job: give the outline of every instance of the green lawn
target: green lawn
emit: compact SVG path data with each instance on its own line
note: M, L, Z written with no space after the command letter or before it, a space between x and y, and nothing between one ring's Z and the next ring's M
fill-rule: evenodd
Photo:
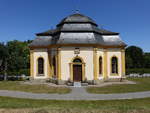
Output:
M19 82L13 81L8 81L4 82L0 82L0 90L7 90L22 91L26 92L39 93L60 93L58 94L70 93L71 89L63 87L51 87L47 85L30 85L20 84Z
M49 111L49 113L102 113L102 111L105 113L124 113L128 112L137 113L143 112L144 113L149 113L150 111L150 98L141 99L123 100L117 100L107 101L109 100L103 101L68 101L44 100L39 100L25 99L21 99L5 97L0 97L0 109L7 109L5 110L12 109L40 109L44 110ZM48 112L36 112L39 113L46 113ZM136 112L131 112L133 111L138 111Z
M121 93L134 92L149 91L150 91L150 78L128 78L128 80L137 82L137 84L129 84L115 85L100 87L88 87L87 90L89 93L106 94L115 93Z

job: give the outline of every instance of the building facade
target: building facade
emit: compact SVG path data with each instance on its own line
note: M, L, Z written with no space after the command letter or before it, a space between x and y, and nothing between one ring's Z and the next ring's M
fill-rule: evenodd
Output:
M120 39L119 33L113 32L99 28L97 24L90 18L81 14L76 13L65 18L57 25L56 29L50 30L40 33L36 34L36 38L30 45L30 70L31 70L30 74L32 79L52 79L56 80L58 84L64 84L68 82L75 82L73 81L81 82L85 82L93 84L98 84L102 81L109 81L114 80L116 81L122 79L125 75L125 50L126 44Z

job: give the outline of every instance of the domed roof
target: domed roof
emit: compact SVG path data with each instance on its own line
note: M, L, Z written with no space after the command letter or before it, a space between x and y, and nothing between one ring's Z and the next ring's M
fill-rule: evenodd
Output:
M55 29L46 31L41 33L36 34L37 36L37 38L29 45L32 46L40 46L55 45L80 44L85 44L109 46L125 46L125 44L120 38L119 33L113 32L103 29L99 28L97 24L90 18L81 14L76 13L65 18L59 23Z
M97 26L97 25L94 20L91 19L91 18L78 13L71 15L63 19L57 26L59 26L66 23L90 23L96 26Z
M120 33L112 32L107 30L101 29L99 29L97 24L96 24L94 20L91 19L91 18L78 13L74 14L73 14L65 18L57 25L56 29L46 31L41 33L38 33L35 35L40 36L53 36L62 32L95 32L102 35L117 35Z

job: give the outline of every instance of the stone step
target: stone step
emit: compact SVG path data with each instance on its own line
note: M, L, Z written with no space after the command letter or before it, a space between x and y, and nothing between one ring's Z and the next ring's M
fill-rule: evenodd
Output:
M81 87L81 82L74 82L73 85L75 87Z

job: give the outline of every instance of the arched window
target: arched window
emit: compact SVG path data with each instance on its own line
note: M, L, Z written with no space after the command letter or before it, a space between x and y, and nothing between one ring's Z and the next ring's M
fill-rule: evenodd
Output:
M112 72L113 74L117 74L118 72L118 61L117 57L112 57L111 62L112 68Z
M81 59L77 58L72 61L75 63L82 63Z
M44 74L44 59L43 58L39 58L38 61L38 74L40 75Z
M103 74L102 73L102 57L100 57L99 60L99 75Z

